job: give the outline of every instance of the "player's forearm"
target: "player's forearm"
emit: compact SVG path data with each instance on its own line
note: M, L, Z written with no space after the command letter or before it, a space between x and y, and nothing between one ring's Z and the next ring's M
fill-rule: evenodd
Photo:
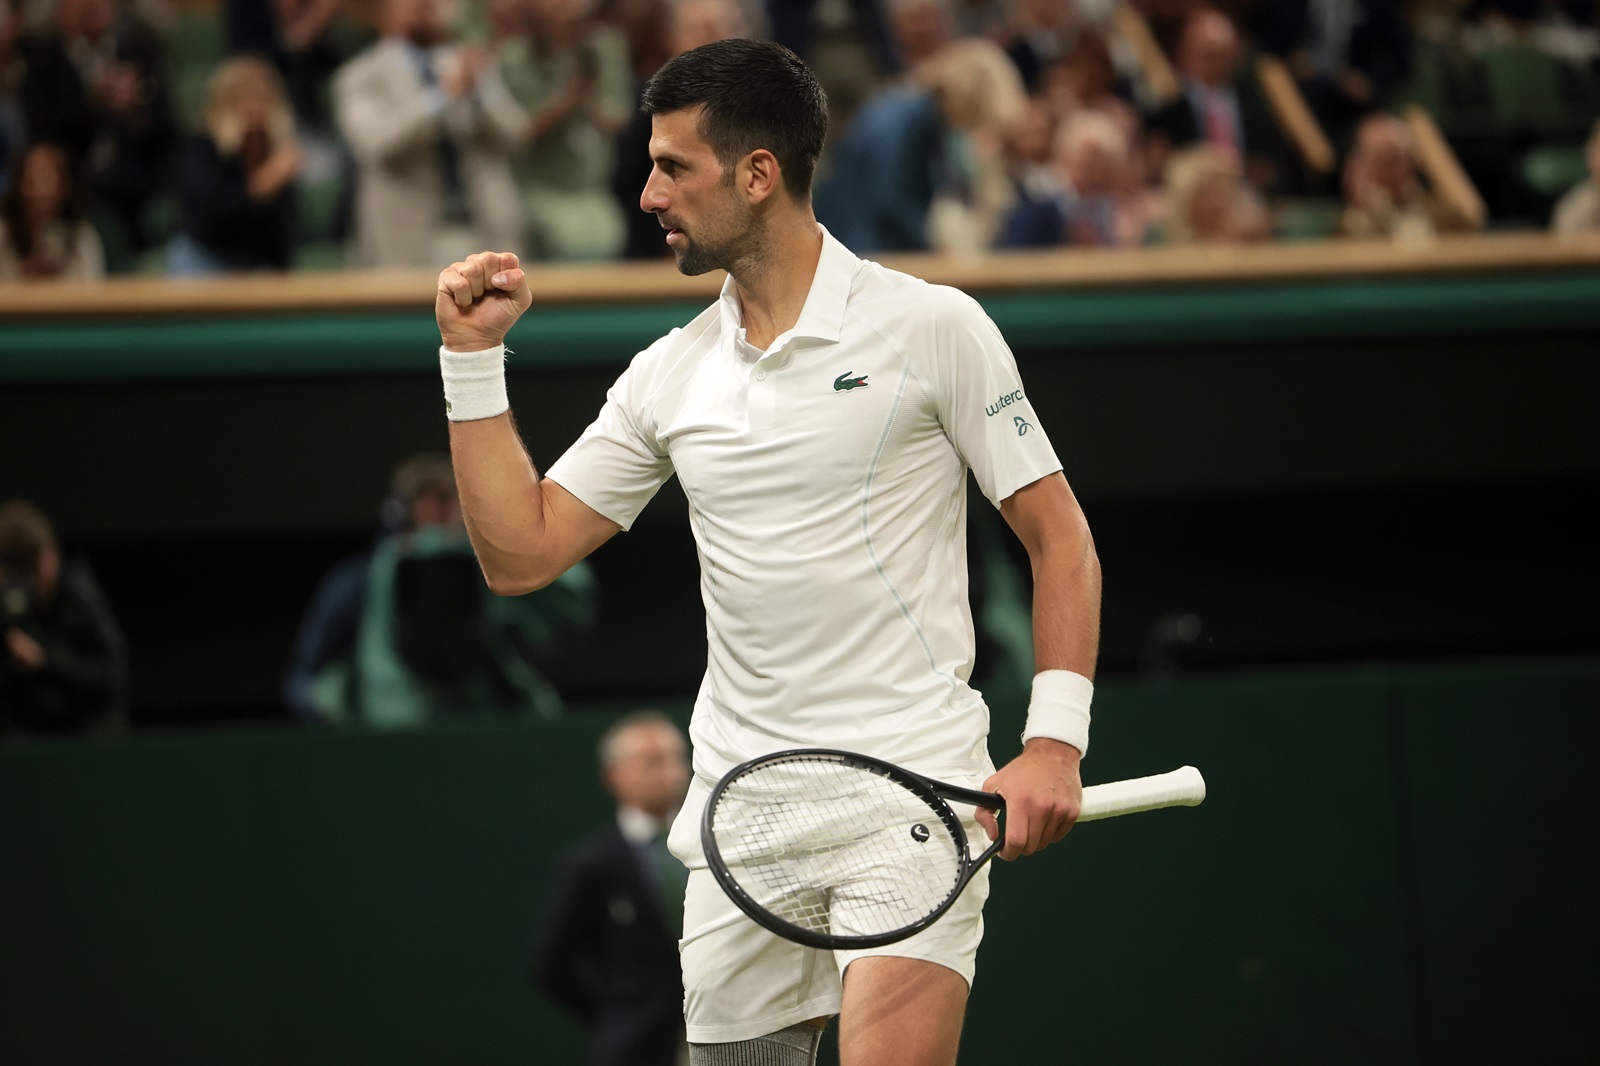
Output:
M1080 514L1075 528L1060 534L1041 547L1033 561L1034 579L1033 627L1036 671L1068 670L1093 680L1098 652L1101 587L1101 571L1091 535Z
M459 495L467 529L489 587L500 595L519 595L547 585L565 569L554 557L547 503L540 479L516 431L509 411L491 418L448 424Z

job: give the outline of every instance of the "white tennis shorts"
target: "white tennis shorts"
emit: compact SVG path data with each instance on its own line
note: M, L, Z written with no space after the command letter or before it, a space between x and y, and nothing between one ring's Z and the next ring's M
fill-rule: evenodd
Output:
M679 942L685 991L684 1008L688 1041L692 1043L722 1043L756 1038L810 1019L839 1013L844 971L854 959L872 956L910 957L936 963L958 972L971 987L975 972L975 957L983 932L982 910L989 891L989 867L980 870L945 914L926 929L905 940L879 948L850 951L831 951L798 945L758 926L730 901L707 868L699 842L700 815L711 788L697 777L669 837L669 848L689 868L682 938ZM987 846L987 834L975 821L963 821L974 850ZM951 783L980 787L982 782L951 778Z

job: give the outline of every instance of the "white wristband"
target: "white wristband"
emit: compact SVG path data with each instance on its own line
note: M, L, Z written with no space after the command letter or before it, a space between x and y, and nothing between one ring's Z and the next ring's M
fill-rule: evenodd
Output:
M1093 684L1088 678L1074 672L1063 670L1048 670L1035 675L1026 726L1022 736L1023 744L1035 737L1053 739L1075 746L1083 756L1087 754Z
M459 422L490 418L509 410L510 406L505 383L504 366L507 350L503 344L489 349L471 352L456 352L440 347L440 359L447 418Z

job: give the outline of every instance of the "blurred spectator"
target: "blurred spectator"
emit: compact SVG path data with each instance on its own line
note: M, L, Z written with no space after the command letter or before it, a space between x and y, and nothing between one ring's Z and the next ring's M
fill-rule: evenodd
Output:
M1026 99L1017 70L998 46L981 38L955 41L916 70L907 84L886 89L866 104L834 145L830 174L817 190L816 214L837 238L857 253L922 250L934 247L968 250L987 244L1011 205L1010 181L999 159L999 148L1024 115ZM943 202L943 219L934 219L936 200Z
M955 0L884 0L885 15L894 53L901 72L913 70L940 51L956 37L954 9Z
M1390 115L1378 114L1365 118L1359 127L1343 173L1345 205L1340 227L1344 235L1354 237L1392 237L1403 240L1426 239L1439 232L1462 231L1473 227L1428 191L1418 177L1411 133L1404 122Z
M1049 101L1057 115L1064 116L1084 107L1104 108L1114 101L1120 102L1118 77L1110 48L1105 37L1093 31L1086 31L1079 34L1071 49L1057 61L1042 72L1038 81L1037 92Z
M464 530L449 458L423 453L403 461L393 473L390 493L380 509L383 531L374 549L334 566L316 589L298 635L284 693L290 709L302 719L389 728L411 726L451 713L495 711L553 717L561 714L562 700L533 662L550 658L569 637L593 624L596 591L591 570L583 563L547 588L520 598L495 597L488 593Z
M38 733L61 732L122 725L126 707L127 677L123 638L103 596L84 563L64 559L55 531L42 511L23 500L0 503L0 732Z
M382 0L380 23L383 38L345 64L335 76L334 91L339 126L357 161L355 247L357 263L368 266L433 268L487 247L514 251L523 248L519 199L509 163L509 149L524 132L527 118L506 91L492 60L482 49L450 46L441 0Z
M636 92L630 121L617 138L616 159L611 181L612 194L626 224L625 257L632 259L657 259L669 254L658 219L640 209L640 196L653 167L648 148L652 126L651 117L638 109ZM741 0L677 0L666 7L667 19L662 29L661 62L699 46L726 39L757 36L760 27L753 25L746 6ZM638 90L654 71L654 67L642 73Z
M13 166L13 158L20 153L26 135L17 90L23 71L19 47L25 30L20 0L0 0L0 195L4 195Z
M1177 67L1183 82L1183 95L1150 115L1147 122L1158 165L1163 165L1168 150L1204 143L1240 159L1244 174L1262 191L1271 191L1278 182L1282 146L1272 117L1255 93L1243 91L1244 81L1241 72L1243 49L1235 24L1216 9L1198 7L1183 25L1177 52Z
M1588 179L1569 190L1556 205L1552 218L1552 231L1560 235L1600 232L1600 122L1597 122L1587 142L1586 157L1589 173Z
M682 981L677 944L681 931L686 870L666 849L666 834L686 794L690 773L685 740L675 724L660 712L640 711L617 720L603 735L599 748L602 781L617 803L615 822L564 857L537 956L535 974L540 988L592 1030L588 1062L596 1066L675 1066L688 1060L682 1015Z
M1073 45L1078 29L1073 7L1073 0L1008 0L1008 24L1001 37L1007 53L1015 64L1027 90L1031 93L1038 88L1044 71L1066 54Z
M1166 244L1239 244L1260 241L1269 235L1269 217L1261 197L1244 178L1236 156L1210 145L1197 145L1173 154L1166 167L1165 185L1167 209L1163 233Z
M1253 22L1261 48L1286 60L1309 106L1326 131L1341 143L1358 116L1381 104L1409 75L1412 42L1409 29L1395 0L1260 0Z
M530 251L543 260L588 260L616 258L621 252L626 238L624 217L609 188L615 162L615 136L628 122L635 97L626 40L615 28L594 20L591 0L526 0L527 32L506 43L500 55L501 71L510 94L529 114L529 130L514 159Z
M65 145L83 165L92 197L108 208L135 248L146 247L154 237L145 224L145 211L153 196L167 188L174 129L162 44L156 34L116 0L57 0L55 32L38 34L23 42L24 76L19 90L30 138Z
M301 120L319 127L332 117L325 114L322 89L344 58L331 32L343 0L225 0L225 19L229 54L266 56L281 74L290 104Z
M178 172L183 227L169 245L168 270L176 276L255 270L284 270L290 267L293 241L294 184L301 167L302 151L294 136L294 120L277 71L263 59L244 55L223 62L208 80L205 131L188 139Z
M0 280L23 279L91 280L104 276L104 256L99 236L84 217L84 192L76 182L67 152L61 145L42 143L27 148L4 195L0 197Z
M1126 135L1110 116L1095 111L1081 111L1066 122L1056 141L1052 172L1054 181L1041 196L1039 186L1025 194L1010 214L1000 244L1009 248L1069 245L1109 247L1138 245L1144 238L1145 220L1136 200L1130 203L1125 200L1129 154Z

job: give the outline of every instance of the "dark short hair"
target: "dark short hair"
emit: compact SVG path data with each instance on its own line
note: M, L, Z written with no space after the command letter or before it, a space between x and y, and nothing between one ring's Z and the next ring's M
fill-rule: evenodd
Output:
M773 42L731 38L695 48L667 62L650 80L643 91L641 111L652 116L705 106L698 125L700 135L711 147L726 170L755 149L766 148L777 158L789 194L798 200L808 199L827 130L827 101L825 92L810 69L790 50Z

